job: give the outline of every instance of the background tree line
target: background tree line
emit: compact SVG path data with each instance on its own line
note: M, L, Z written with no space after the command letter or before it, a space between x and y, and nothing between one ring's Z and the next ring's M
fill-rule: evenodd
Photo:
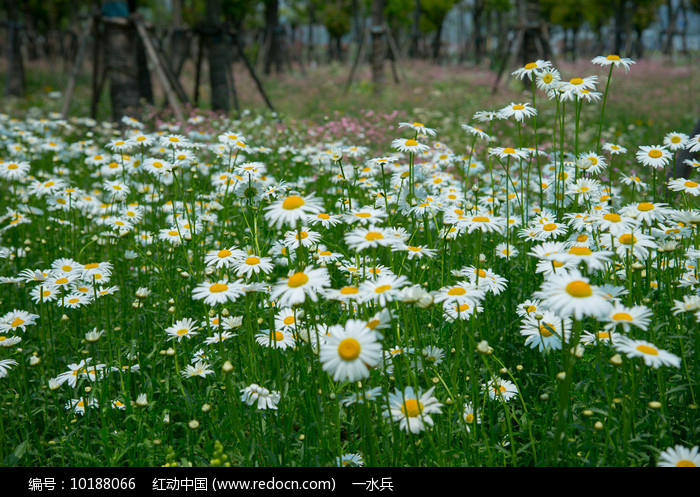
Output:
M155 45L162 52L168 71L178 78L186 60L204 59L208 63L213 109L229 109L232 95L232 64L244 56L257 71L267 75L297 69L303 74L306 68L330 62L352 63L363 53L371 64L374 82L381 81L384 59L426 58L437 63L484 64L496 69L509 54L518 28L526 32L518 59L539 58L538 47L528 42L528 30L544 28L557 35L557 47L543 47L570 59L610 52L642 59L646 51L644 31L656 25L655 49L666 55L677 49L688 50L689 17L700 11L700 0L484 0L71 0L3 0L0 9L0 33L2 57L7 60L5 94L20 96L24 93L24 62L43 58L50 64L71 64L78 53L86 19L96 13L104 20L139 14L146 21ZM153 101L143 44L132 28L102 23L93 34L88 52L100 43L105 65L126 75L111 86L131 86L135 95ZM458 43L445 43L447 16L454 20L451 28ZM367 50L359 50L364 42Z

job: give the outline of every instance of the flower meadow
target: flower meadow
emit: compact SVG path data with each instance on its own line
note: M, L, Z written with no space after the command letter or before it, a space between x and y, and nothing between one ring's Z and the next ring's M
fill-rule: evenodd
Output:
M609 82L634 68L634 62L611 54L591 61L608 76L562 75L549 61L537 60L512 73L532 88L525 100L465 115L457 140L441 141L441 131L419 120L394 123L393 136L371 148L360 144L361 126L334 141L248 113L237 119L193 114L186 123L144 123L129 117L117 125L81 118L17 118L0 114L0 285L1 462L11 466L698 466L698 419L700 210L696 160L689 160L690 178L667 177L680 150L700 151L700 138L672 129L651 144L607 131L605 112L615 101Z

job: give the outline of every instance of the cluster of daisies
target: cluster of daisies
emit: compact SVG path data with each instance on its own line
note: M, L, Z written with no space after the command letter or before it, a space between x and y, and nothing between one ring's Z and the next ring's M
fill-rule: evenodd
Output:
M532 148L496 140L500 121L513 121L519 130L536 122L538 111L534 104L514 102L500 110L476 112L472 123L462 125L469 144L462 155L436 139L437 131L419 122L401 122L390 155L371 158L364 147L343 144L252 146L243 122L225 122L225 132L212 135L197 131L200 120L190 119L187 136L176 126L165 125L156 132L146 132L143 123L126 117L122 131L107 129L82 142L65 139L81 127L100 128L91 120L29 120L22 124L0 115L0 175L13 202L0 219L2 282L30 295L26 311L15 309L0 317L0 345L11 351L48 308L90 321L85 343L123 339L103 330L95 304L102 297L129 301L137 313L155 288L170 295L168 314L156 314L157 344L170 347L163 353L188 357L177 373L182 381L207 382L217 378L217 365L231 373L234 350L258 354L294 354L302 350L338 389L339 407L376 402L383 418L413 435L432 428L444 407L438 396L461 397L460 418L466 432L481 424L485 402L499 407L522 394L515 378L489 377L471 392L444 392L426 378L438 378L454 334L429 333L419 339L403 330L429 315L460 332L489 312L515 314L523 345L544 354L567 347L580 359L588 347L608 347L610 353L641 359L648 367L682 367L673 338L658 333L651 301L659 291L673 295L673 316L693 327L700 321L698 270L700 210L693 204L700 190L691 178L655 182L657 170L666 170L679 150L700 151L700 137L669 132L661 145L640 146L633 155L623 144L609 142L591 151ZM66 383L74 396L64 406L77 414L99 406L96 397L79 395L79 386L127 373L141 374L139 353L130 346L107 360L93 356L70 363L48 382L54 391ZM550 62L538 60L512 73L528 79L550 99L579 107L601 99L596 76L564 80ZM241 403L283 417L285 388L276 377L237 377ZM64 234L60 242L76 252L45 263L16 243L33 228ZM613 163L649 170L655 189L634 173L613 178ZM633 62L613 55L594 59L593 64L628 69ZM697 460L697 447L689 455L677 449L662 453L662 462ZM362 454L345 454L335 462L340 465L363 465ZM6 377L17 360L0 359L0 377ZM529 273L502 275L515 260ZM523 277L536 283L537 291L522 296ZM503 294L517 295L516 309L505 309ZM273 130L255 136L269 145L277 143ZM472 353L492 354L493 349L483 340ZM109 286L113 277L139 287ZM126 398L112 400L114 409L126 409ZM111 248L121 260L102 261ZM690 159L691 172L700 165Z

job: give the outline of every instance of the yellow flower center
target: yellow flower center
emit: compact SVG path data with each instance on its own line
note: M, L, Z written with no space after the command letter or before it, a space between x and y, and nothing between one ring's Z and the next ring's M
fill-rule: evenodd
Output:
M176 331L176 333L177 335L182 336L190 332L189 331L187 328L183 328Z
M412 139L409 139L405 141L405 146L410 147L416 147L418 144L416 140Z
M587 283L578 279L567 284L565 288L566 292L573 297L578 298L583 298L590 297L593 293L591 286Z
M639 204L637 208L640 211L649 211L654 209L654 205L652 203L648 202L643 202Z
M387 285L382 285L375 288L375 293L383 293L392 288L391 285Z
M284 318L283 321L285 325L290 325L294 323L295 323L295 317L293 316L288 316Z
M420 252L421 248L420 247L408 246L407 249L414 252Z
M539 326L539 331L542 337L548 337L553 336L554 332L554 326L550 323L544 323Z
M375 232L369 232L365 235L365 239L368 241L372 241L382 239L384 238L382 234L383 233Z
M319 252L319 255L324 256L328 256L332 255L332 252L327 250L325 251L323 251Z
M634 320L632 316L628 313L624 312L618 312L620 313L615 313L611 318L615 321L632 321Z
M13 328L21 325L24 324L25 321L23 320L19 317L15 317L15 318L10 324Z
M356 294L359 292L359 288L352 286L346 286L342 288L341 287L340 293L341 295L345 295Z
M607 60L614 61L620 61L620 56L618 55L613 55L611 54L606 57Z
M513 110L523 110L525 108L524 105L520 104L517 104L512 107Z
M695 463L689 460L681 460L676 463L676 467L697 467Z
M580 243L584 242L588 240L588 236L584 234L581 234L576 237L576 241Z
M586 256L592 254L592 252L589 248L585 247L581 247L575 246L568 251L569 254L574 255Z
M548 84L552 82L553 80L553 75L551 74L545 74L542 79L545 84Z
M405 415L409 417L416 417L420 415L423 409L423 405L416 399L408 399L401 405L401 412Z
M603 215L603 218L608 221L617 223L621 221L621 217L619 214L613 213L607 213Z
M361 348L360 344L356 339L352 338L346 338L339 343L338 348L338 353L341 358L346 361L351 361L355 360L359 356L361 352Z
M290 277L287 283L289 287L294 288L300 287L308 282L309 278L305 273L301 272L297 272Z
M463 295L467 293L466 289L465 289L461 287L455 287L448 290L447 294L451 296L459 295Z
M73 304L77 303L81 300L78 298L72 298L68 300L68 303Z
M648 156L655 159L661 158L663 154L660 150L656 149L652 149L652 150L648 152Z
M364 218L368 218L372 216L372 214L367 212L360 212L355 214L356 217Z
M270 333L270 337L272 340L273 341L280 342L284 340L284 335L282 332L278 331L273 331L275 332Z
M308 237L308 233L304 231L300 231L302 232L296 234L295 237L297 239L304 239Z
M676 143L680 143L681 139L679 136L673 136L670 141L675 144Z
M483 216L474 216L476 217L472 218L472 222L488 222L491 220L487 217Z
M583 84L583 79L581 78L574 78L570 80L570 84L574 85L578 85L576 86Z
M534 69L538 67L536 63L534 62L530 62L532 63L527 63L524 67L524 69L529 70L530 70Z
M316 216L320 219L322 219L326 220L330 218L330 215L329 215L325 213L321 213Z
M548 223L544 225L542 229L548 232L553 231L557 229L557 225L554 223Z
M503 153L508 154L514 154L515 152L515 150L514 149L510 147L506 147L505 149L504 147Z
M250 256L252 257L248 257L245 261L246 264L251 265L255 265L260 263L260 259L254 256Z
M212 285L211 284L209 291L212 293L220 293L228 290L228 286L226 284L220 283L216 283Z
M466 304L462 304L460 305L456 305L456 310L459 314L460 313L464 312L470 309L470 305Z
M283 201L282 208L286 210L293 210L302 207L305 203L304 199L299 196L293 195L288 197Z
M650 355L654 355L654 356L658 355L658 350L650 346L644 345L645 344L641 344L636 347L636 349L644 354Z
M11 170L17 169L19 168L18 164L13 163L6 166Z
M636 237L633 236L635 235L629 234L622 234L618 239L618 240L621 244L630 245L631 245L637 242Z
M684 186L689 188L693 188L698 187L698 183L693 181L686 181L685 183L684 181Z
M64 284L68 283L68 279L64 277L62 278L60 278L55 281L55 284Z

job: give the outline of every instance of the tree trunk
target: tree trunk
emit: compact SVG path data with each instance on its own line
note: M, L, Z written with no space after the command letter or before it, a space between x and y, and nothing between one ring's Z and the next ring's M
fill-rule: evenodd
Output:
M264 54L264 73L269 76L274 63L275 71L279 74L282 70L281 41L281 28L279 24L279 0L267 0L265 4L265 45L267 48Z
M664 43L662 49L663 55L671 55L673 48L673 38L675 34L676 26L676 12L673 8L673 4L672 0L667 0L667 10L668 22L666 30L666 35Z
M170 48L170 57L168 57L168 61L171 71L176 77L180 76L184 62L188 55L191 41L191 37L184 28L182 14L182 6L183 0L172 0L172 15L171 24L166 40L166 48Z
M621 54L623 47L623 41L625 29L626 15L626 0L617 0L615 15L615 26L614 39L613 54Z
M21 48L20 26L19 21L19 14L15 0L5 0L5 4L8 15L8 45L7 49L8 65L8 69L5 94L8 96L20 97L24 97L25 93L25 79Z
M380 93L384 83L384 70L385 48L385 35L383 32L385 0L373 0L371 8L372 27L371 28L372 49L371 60L371 66L373 90L376 95Z
M498 59L498 53L507 54L508 46L508 32L505 14L502 11L498 10L495 17L497 48L496 55L496 59Z
M113 2L109 0L103 0L103 14L105 18L103 38L103 59L109 72L110 95L113 121L119 122L123 116L139 118L140 97L139 76L139 69L137 59L137 39L135 31L128 21L128 5L124 2Z
M519 59L523 66L540 58L545 55L540 53L537 44L536 39L540 37L540 30L541 20L538 0L520 0L518 3L519 19L524 20L524 36Z
M140 37L135 36L136 42L136 52L138 71L139 93L141 99L152 105L154 103L154 99L151 76L146 55L146 50ZM128 5L129 13L133 14L137 13L137 0L128 0ZM128 29L134 30L134 27L130 25Z
M227 52L230 48L226 42L221 24L221 0L207 0L206 9L206 26L202 32L209 68L212 111L226 111L230 110L229 91L227 73L228 61Z
M409 48L409 57L414 58L419 58L420 27L420 21L421 11L420 0L415 0L415 3L413 15L413 21L411 31L411 36Z
M435 37L433 41L432 51L432 55L433 59L436 63L440 62L441 39L444 22L444 18L440 20L437 26Z
M484 0L475 0L472 12L473 30L474 61L477 65L480 64L484 56L484 52L485 44L482 32L482 17L484 10Z
M314 27L317 21L316 16L316 8L313 2L309 2L309 24L307 36L307 62L314 68L317 62L315 57L314 34Z
M636 52L636 60L640 60L644 57L643 34L643 29L639 26L635 26L636 38L636 46L635 44Z

